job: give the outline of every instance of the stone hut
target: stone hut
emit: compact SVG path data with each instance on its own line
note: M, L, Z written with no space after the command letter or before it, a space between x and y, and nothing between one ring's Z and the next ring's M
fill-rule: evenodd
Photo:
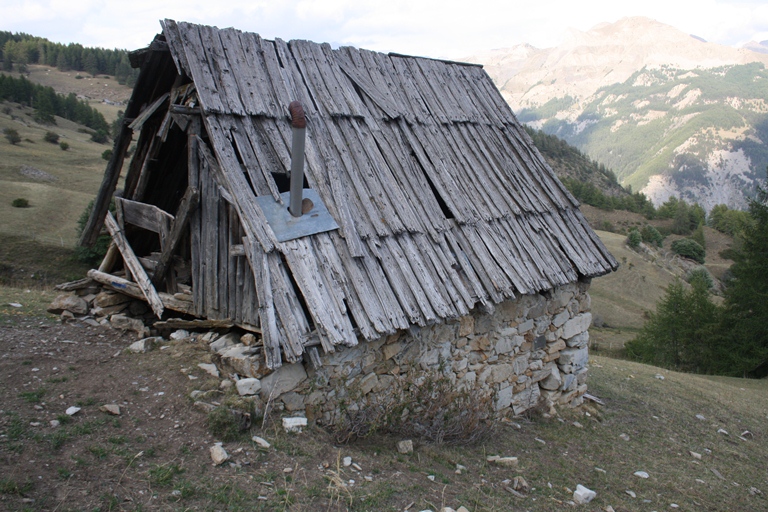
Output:
M400 381L436 371L460 388L484 393L498 414L519 413L540 403L578 404L586 388L590 279L615 270L618 264L591 229L570 193L562 186L481 66L307 42L262 39L258 34L165 20L160 33L148 48L131 53L132 64L141 70L81 244L92 244L105 226L114 240L105 260L88 276L111 288L146 300L159 320L173 315L190 324L239 328L253 333L247 345L230 336L213 343L219 363L241 377L259 378L262 396L291 411L302 410L328 424L336 421L344 397L385 396Z

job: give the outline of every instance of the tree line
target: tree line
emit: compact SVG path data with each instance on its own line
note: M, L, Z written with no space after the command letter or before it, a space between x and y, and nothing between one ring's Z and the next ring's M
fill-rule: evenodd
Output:
M768 192L761 188L750 204L749 211L729 215L730 210L723 206L710 213L710 223L730 225L724 218L738 218L738 249L733 251L734 263L730 270L730 278L725 282L724 303L720 305L712 301L709 291L711 284L703 271L691 277L689 289L680 280L672 284L637 337L626 345L627 356L645 363L691 372L737 376L764 377L768 375L768 300Z
M97 142L105 142L110 132L110 127L103 115L84 101L78 99L74 93L67 95L58 94L52 87L39 85L28 80L23 76L16 78L0 73L0 100L14 102L31 107L35 109L35 120L45 124L55 124L55 115L83 125L94 130Z
M131 86L135 84L139 70L131 68L127 51L118 49L91 48L75 43L66 44L52 42L44 38L22 33L13 33L6 31L0 31L0 58L3 62L3 70L25 72L27 64L40 64L58 68L61 71L72 71L84 72L94 76L101 74L114 76L119 83Z

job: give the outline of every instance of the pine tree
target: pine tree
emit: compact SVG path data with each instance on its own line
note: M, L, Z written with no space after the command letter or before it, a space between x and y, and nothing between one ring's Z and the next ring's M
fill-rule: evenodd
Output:
M744 227L743 246L731 270L734 278L725 292L725 302L726 312L723 328L723 335L730 337L732 357L738 360L741 371L761 377L768 375L768 209L768 191L760 189L755 199L751 202L749 210L753 222Z

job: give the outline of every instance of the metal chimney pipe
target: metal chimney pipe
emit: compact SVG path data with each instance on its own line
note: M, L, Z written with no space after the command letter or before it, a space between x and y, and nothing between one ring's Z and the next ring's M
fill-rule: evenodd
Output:
M304 170L304 161L306 120L303 108L299 101L294 101L289 104L289 110L291 114L292 132L291 166L290 187L290 200L289 211L293 217L300 217L302 212Z

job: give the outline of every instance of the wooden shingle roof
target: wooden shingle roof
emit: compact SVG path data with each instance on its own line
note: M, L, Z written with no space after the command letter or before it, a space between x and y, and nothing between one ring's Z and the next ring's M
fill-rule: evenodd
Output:
M465 315L479 304L490 307L505 300L611 272L618 264L585 221L577 203L556 177L480 66L330 46L304 41L265 40L255 34L164 20L164 35L179 72L194 81L213 156L207 163L236 208L246 235L245 250L254 275L267 360L272 368L281 364L281 350L288 361L298 360L307 344L319 342L327 352L337 345L356 345L359 335L370 341L416 324L421 326ZM291 135L287 104L299 99L307 115L306 180L322 199L340 229L278 243L254 197L279 194L272 173L289 170Z

